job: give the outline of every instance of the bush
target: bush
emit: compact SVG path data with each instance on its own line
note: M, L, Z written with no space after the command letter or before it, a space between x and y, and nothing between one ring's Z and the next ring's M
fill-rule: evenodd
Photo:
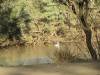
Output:
M59 62L67 62L65 61L70 62L71 62L75 60L76 58L76 56L72 55L74 54L69 51L70 50L65 49L67 50L58 50L60 51L56 50L54 53L54 56L56 61Z

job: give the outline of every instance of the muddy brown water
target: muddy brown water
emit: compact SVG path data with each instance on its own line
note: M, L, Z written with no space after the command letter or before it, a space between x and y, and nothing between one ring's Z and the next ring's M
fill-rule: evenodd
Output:
M0 51L0 65L5 65L3 66L4 67L0 66L0 75L100 75L100 63L94 63L96 62L92 63L93 62L89 63L68 63L62 64L58 63L60 64L55 64L51 57L53 52L55 52L53 51L57 49L53 47L39 47L35 48L31 47L10 47L12 48L2 49ZM20 66L21 65L26 65L24 66ZM18 65L19 65L19 66L15 66Z
M67 50L66 46L67 45L63 44L59 47L61 48L59 49L53 45L47 46L36 46L34 47L30 46L26 47L28 46L24 47L26 46L22 47L15 46L8 48L0 49L0 65L5 66L14 66L25 65L29 65L44 64L49 64L58 63L57 59L54 55L54 52L58 50L58 51L61 50ZM72 53L77 54L78 50L77 52L77 49L73 48L71 49L70 48L70 52L72 50ZM82 53L84 58L84 53L81 52L81 55Z
M31 47L10 47L12 48L2 49L0 51L0 65L6 65L4 66L9 65L16 65L14 66L19 65L26 65L39 64L43 64L54 63L54 62L51 57L54 50L55 49L57 48L49 47L35 47L37 48Z

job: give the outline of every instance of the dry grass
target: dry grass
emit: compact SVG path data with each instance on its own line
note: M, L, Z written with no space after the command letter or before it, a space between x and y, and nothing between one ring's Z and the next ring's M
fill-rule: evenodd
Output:
M67 49L65 50L61 50L57 51L57 49L54 53L54 56L57 63L59 62L63 63L64 62L72 62L73 61L78 57L72 54L74 53L72 53L68 50Z

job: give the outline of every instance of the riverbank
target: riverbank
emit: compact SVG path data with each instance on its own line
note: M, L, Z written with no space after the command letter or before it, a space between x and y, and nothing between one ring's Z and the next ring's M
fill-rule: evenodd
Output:
M100 75L100 63L69 63L65 64L46 64L48 65L44 64L46 65L40 65L28 66L20 67L22 66L18 67L0 67L0 75Z

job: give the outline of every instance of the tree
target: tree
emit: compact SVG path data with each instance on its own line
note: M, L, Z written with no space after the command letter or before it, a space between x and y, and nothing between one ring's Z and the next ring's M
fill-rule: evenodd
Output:
M67 4L73 12L77 17L81 24L80 24L85 34L86 38L86 43L89 51L93 60L97 60L97 56L96 51L93 47L92 44L92 39L91 41L92 37L92 31L90 27L89 26L88 20L87 20L89 12L89 5L94 1L92 0L93 1L89 0L66 0L67 2L66 6ZM64 0L62 0L62 1L63 1ZM61 1L60 0L60 2L61 2ZM65 3L64 4L65 6Z

